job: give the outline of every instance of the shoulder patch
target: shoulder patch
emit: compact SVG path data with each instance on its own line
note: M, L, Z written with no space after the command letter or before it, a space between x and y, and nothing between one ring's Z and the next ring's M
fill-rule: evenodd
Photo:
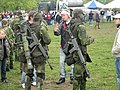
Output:
M44 30L45 29L44 26L41 26L41 30Z
M78 29L79 27L79 30L84 30L82 31L86 30L86 27L84 25L79 25Z

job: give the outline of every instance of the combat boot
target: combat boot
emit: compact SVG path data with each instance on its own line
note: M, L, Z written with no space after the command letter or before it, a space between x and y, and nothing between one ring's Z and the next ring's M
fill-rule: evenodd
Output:
M56 83L56 84L60 84L65 82L65 78L60 78Z
M73 84L73 81L75 80L71 79L70 82L70 84Z
M6 71L10 71L9 65L7 63L6 67Z
M10 66L10 69L13 69L13 66Z
M70 84L73 84L74 78L72 75L70 78Z

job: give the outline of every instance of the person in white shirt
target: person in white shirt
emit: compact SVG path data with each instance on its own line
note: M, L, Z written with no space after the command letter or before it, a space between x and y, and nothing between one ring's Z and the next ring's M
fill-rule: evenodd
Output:
M112 53L115 57L116 61L115 59L116 71L118 84L118 90L120 90L120 13L116 14L115 16L113 16L116 26L117 24L117 29L118 31L115 38L112 49Z

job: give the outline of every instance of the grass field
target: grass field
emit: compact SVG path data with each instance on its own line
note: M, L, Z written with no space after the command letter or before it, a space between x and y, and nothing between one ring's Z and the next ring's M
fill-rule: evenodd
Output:
M113 23L109 23L105 22L107 23L101 23L100 28L101 29L94 29L93 27L89 27L88 23L84 25L86 26L88 35L93 35L95 38L95 42L92 44L88 46L88 52L92 60L92 63L87 63L87 68L88 68L90 72L91 80L87 81L87 90L117 90L117 84L115 68L114 61L115 63L114 58L111 53L111 50L115 35L117 31L116 32L115 24ZM51 44L49 46L49 54L50 58L49 61L53 67L55 69L51 71L47 63L46 66L46 75L45 86L45 90L72 90L72 85L68 82L70 82L69 75L70 67L66 65L67 76L66 77L66 81L64 84L58 85L55 84L56 80L60 79L59 74L59 57L60 37L54 36L53 34L54 26L49 26L49 33L52 40ZM0 82L0 90L23 90L21 86L21 76L19 68L19 63L20 62L16 61L14 63L14 70L12 70L9 72L7 72L7 76L9 83L4 83Z

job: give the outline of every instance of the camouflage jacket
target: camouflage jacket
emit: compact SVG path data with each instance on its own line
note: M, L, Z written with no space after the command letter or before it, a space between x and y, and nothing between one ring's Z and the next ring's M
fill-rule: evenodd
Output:
M13 30L8 26L4 28L6 35L6 37L9 43L14 43L14 40L15 38Z
M50 37L45 27L43 27L45 26L41 24L40 26L36 25L34 23L32 24L28 24L31 29L32 29L32 30L34 34L35 32L36 36L40 42L42 46L46 51L47 53L48 49L47 45L49 45L51 41ZM38 48L37 46L36 48L32 47L34 48L30 48L30 50L32 54L33 57L37 57L42 55L42 54ZM34 42L33 41L32 39L29 38L33 38L31 36L31 34L29 30L27 30L27 33L29 45Z
M86 46L91 44L94 40L94 37L92 36L88 36L86 30L85 26L81 23L76 21L77 20L72 19L74 20L71 20L70 25L70 27L68 27L71 31L74 37L74 39L75 37L77 41L80 48L82 52L82 53L86 54L87 52L87 47ZM66 43L71 42L71 39L69 34L67 31L66 38ZM72 47L72 45L70 45L69 48L70 50ZM66 48L66 45L63 47Z
M9 48L10 50L9 44L7 40L8 39L3 39L3 42L2 39L0 39L0 60L3 60L4 56L5 58L9 56L10 52L10 51Z

